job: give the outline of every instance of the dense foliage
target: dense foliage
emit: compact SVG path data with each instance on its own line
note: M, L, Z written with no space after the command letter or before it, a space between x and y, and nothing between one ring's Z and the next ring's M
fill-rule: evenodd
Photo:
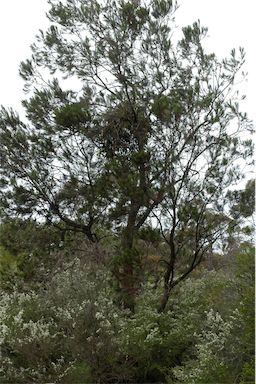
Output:
M1 108L0 113L0 292L1 383L186 383L233 383L253 383L254 325L254 267L252 238L255 181L250 179L243 189L234 188L242 177L240 166L250 166L252 125L239 106L239 93L233 91L245 58L244 49L232 50L229 58L221 61L203 47L207 31L198 21L179 30L175 27L176 2L171 0L49 0L49 30L39 32L30 59L21 63L20 74L25 81L26 98L22 101L27 116L23 120L11 109Z
M155 286L153 281L143 283L136 301L136 311L133 315L129 310L125 310L116 304L116 293L112 285L112 278L107 267L108 262L102 250L84 247L83 253L70 256L63 250L57 252L62 261L49 270L46 265L38 267L38 271L44 267L44 281L38 285L35 281L25 282L26 276L17 276L11 288L2 290L1 296L0 331L2 365L1 370L1 382L6 383L48 382L75 383L152 383L156 382L179 383L252 383L254 375L254 249L248 244L243 244L228 261L220 257L221 270L209 270L203 266L180 286L175 289L164 312L158 313L157 308L161 288ZM104 263L99 266L98 260L88 265L85 259L93 254L99 254Z
M182 35L175 36L174 14L177 9L177 3L171 0L133 1L116 0L62 1L49 0L51 7L48 15L51 25L46 32L40 31L36 43L32 45L32 57L21 64L20 73L26 83L27 97L23 102L28 120L22 121L14 111L2 108L0 115L1 185L1 215L6 218L19 216L45 221L59 227L63 231L81 232L92 242L99 242L101 237L100 228L108 229L120 239L114 274L125 306L132 310L140 281L137 273L139 260L135 242L139 231L153 220L170 250L166 254L165 283L159 310L164 310L173 288L188 276L225 232L230 224L230 217L226 216L227 189L240 178L239 166L249 161L252 146L250 138L251 126L246 115L239 110L239 96L234 93L233 85L240 77L240 70L244 60L244 52L241 48L238 54L232 49L230 58L221 61L212 53L206 52L203 42L208 30L197 22L182 29Z

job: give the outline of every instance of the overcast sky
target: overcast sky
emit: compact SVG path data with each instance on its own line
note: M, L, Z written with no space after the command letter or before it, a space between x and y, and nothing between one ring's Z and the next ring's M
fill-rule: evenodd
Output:
M246 52L246 65L243 70L248 71L248 81L240 86L242 92L246 94L247 98L243 104L243 108L255 122L256 118L255 96L254 96L256 84L256 61L255 52L256 24L255 20L256 10L256 2L253 0L243 0L243 2L236 0L179 0L180 8L176 16L177 25L187 25L200 18L201 24L209 28L209 37L207 40L207 47L221 57L227 56L233 47L236 48L243 46ZM12 106L17 110L21 109L20 102L23 97L23 82L18 75L18 70L20 61L30 57L30 45L33 41L38 29L45 29L47 26L47 20L45 14L48 8L47 0L0 0L0 35L1 53L0 76L0 103L6 107Z

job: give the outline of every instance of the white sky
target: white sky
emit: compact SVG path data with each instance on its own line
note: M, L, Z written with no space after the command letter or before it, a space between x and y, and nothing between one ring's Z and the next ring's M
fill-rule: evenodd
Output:
M209 28L209 37L207 43L207 47L221 57L228 56L232 48L244 47L246 52L246 65L244 69L248 73L248 81L239 88L246 94L248 98L244 101L243 108L256 123L255 93L256 81L256 45L255 41L256 37L256 23L255 19L256 11L256 2L253 0L221 0L179 0L180 8L176 16L176 23L179 25L187 25L198 19L201 19L201 24ZM30 44L34 42L36 33L40 29L45 29L47 25L47 21L45 14L48 8L47 0L0 0L0 44L1 50L0 77L0 105L7 107L11 106L18 111L21 110L20 102L23 98L23 82L18 75L19 62L30 57Z

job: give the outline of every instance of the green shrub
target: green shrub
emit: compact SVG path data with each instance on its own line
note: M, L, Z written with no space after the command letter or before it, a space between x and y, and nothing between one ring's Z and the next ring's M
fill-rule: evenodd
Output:
M115 305L116 294L111 287L112 276L105 267L84 261L84 255L69 262L63 262L52 271L47 282L40 289L23 292L16 289L12 292L2 291L0 299L0 326L1 360L0 378L2 382L11 383L43 382L66 383L100 382L107 383L153 383L160 382L192 384L203 383L232 383L236 380L242 384L249 383L253 375L253 311L249 308L253 300L251 268L251 257L243 257L243 261L249 265L239 267L239 256L235 263L233 276L223 271L201 271L200 276L192 277L173 290L166 311L162 313L156 312L163 288L152 283L144 284L137 298L135 314Z

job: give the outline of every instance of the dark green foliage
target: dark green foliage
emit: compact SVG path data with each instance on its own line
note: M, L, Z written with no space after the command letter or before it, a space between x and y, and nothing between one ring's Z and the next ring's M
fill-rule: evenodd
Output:
M244 61L244 50L232 50L229 58L221 61L213 54L206 53L203 42L208 29L201 26L199 21L183 28L181 38L175 40L174 15L177 9L176 1L166 0L139 1L111 0L66 1L50 0L49 20L51 24L47 31L40 31L32 48L32 58L21 63L20 72L29 95L23 103L28 119L24 123L15 112L2 108L0 115L1 190L0 195L0 218L32 220L46 222L62 231L86 238L89 242L99 244L102 230L108 229L119 245L111 256L119 263L115 271L116 283L124 297L123 305L135 311L138 260L142 259L137 248L140 235L148 242L147 228L153 225L151 242L157 242L156 237L160 234L165 247L163 269L164 288L159 311L164 311L172 289L187 277L205 258L233 226L233 218L225 214L225 191L241 177L237 161L251 157L252 144L248 136L252 129L247 117L239 108L239 96L234 97L231 92ZM253 187L248 185L248 190L235 198L235 208L247 217L252 211L244 207ZM238 127L231 135L229 127Z
M18 253L26 253L37 252L41 249L42 252L48 252L55 247L57 247L61 239L61 235L59 231L50 226L45 225L41 225L33 221L27 220L27 221L16 219L18 220L9 220L1 224L0 229L0 241L1 245L14 255L18 255Z
M0 226L0 264L1 288L13 290L13 288L19 286L19 290L28 289L29 286L34 288L42 283L42 281L47 280L47 274L52 265L55 263L55 259L52 255L59 247L62 241L63 233L55 228L51 226L36 223L35 221L18 219L3 222Z
M24 122L13 110L1 109L0 114L0 322L1 360L0 381L11 383L142 383L191 384L208 383L243 384L252 382L254 367L254 264L250 221L254 211L254 180L248 181L244 190L226 191L242 177L238 164L249 164L253 145L249 137L253 129L246 115L239 110L239 95L234 96L232 90L244 61L244 50L232 50L229 58L221 61L212 53L206 53L203 41L208 31L198 21L183 28L181 39L175 39L174 13L177 9L176 1L168 0L62 0L50 0L48 31L40 31L32 48L32 58L21 63L20 74L25 81L26 98L23 102L27 118Z
M138 232L138 238L149 242L153 244L158 244L162 239L161 234L159 229L152 228L151 226L143 226Z
M156 98L152 106L152 111L155 115L158 118L164 121L165 120L169 120L171 116L171 113L174 112L174 114L179 112L178 109L178 107L174 105L171 105L171 101L169 97L163 95L161 96Z
M159 313L157 309L162 287L154 282L154 271L144 267L144 279L138 290L135 314L120 308L117 289L113 285L113 278L107 269L114 267L112 259L106 258L104 248L83 243L83 238L70 233L66 234L64 243L58 247L58 231L54 232L53 228L31 222L15 222L3 224L1 231L2 244L15 254L14 258L0 248L1 269L4 262L11 267L14 259L19 260L14 269L14 275L9 273L9 281L14 278L16 287L1 286L0 334L3 340L1 348L3 365L1 380L5 382L26 382L32 378L34 383L40 383L44 380L67 383L101 381L105 383L121 382L140 383L191 383L191 376L194 382L211 383L221 382L230 384L237 380L241 384L250 383L254 370L254 250L250 243L242 243L235 253L214 256L219 260L217 270L207 271L203 266L192 274L188 280L174 289L164 312ZM134 262L134 254L138 258L142 250L146 253L149 246L157 253L163 255L163 246L159 232L150 227L144 227L139 231L135 244L137 248L128 253L119 255L116 263ZM108 253L113 254L118 242L108 240ZM39 261L43 258L45 268L42 276L39 266L33 260ZM17 271L21 272L22 284L18 284ZM36 258L26 258L26 252L32 252ZM48 251L52 258L46 258ZM26 271L29 266L30 274Z
M245 243L241 245L236 255L236 273L239 283L238 294L239 308L243 317L244 323L243 335L244 341L244 350L242 356L242 378L241 383L245 382L250 382L255 373L254 363L252 357L255 352L255 285L254 287L255 279L255 250L253 246Z
M75 103L70 105L66 105L59 109L55 111L55 119L57 124L62 126L65 128L76 129L90 121L90 116L87 110L84 108L82 103Z
M244 190L232 191L234 192L229 192L229 197L231 201L232 206L231 208L231 212L236 218L240 216L242 216L246 218L252 216L255 210L255 180L253 179L247 182Z

